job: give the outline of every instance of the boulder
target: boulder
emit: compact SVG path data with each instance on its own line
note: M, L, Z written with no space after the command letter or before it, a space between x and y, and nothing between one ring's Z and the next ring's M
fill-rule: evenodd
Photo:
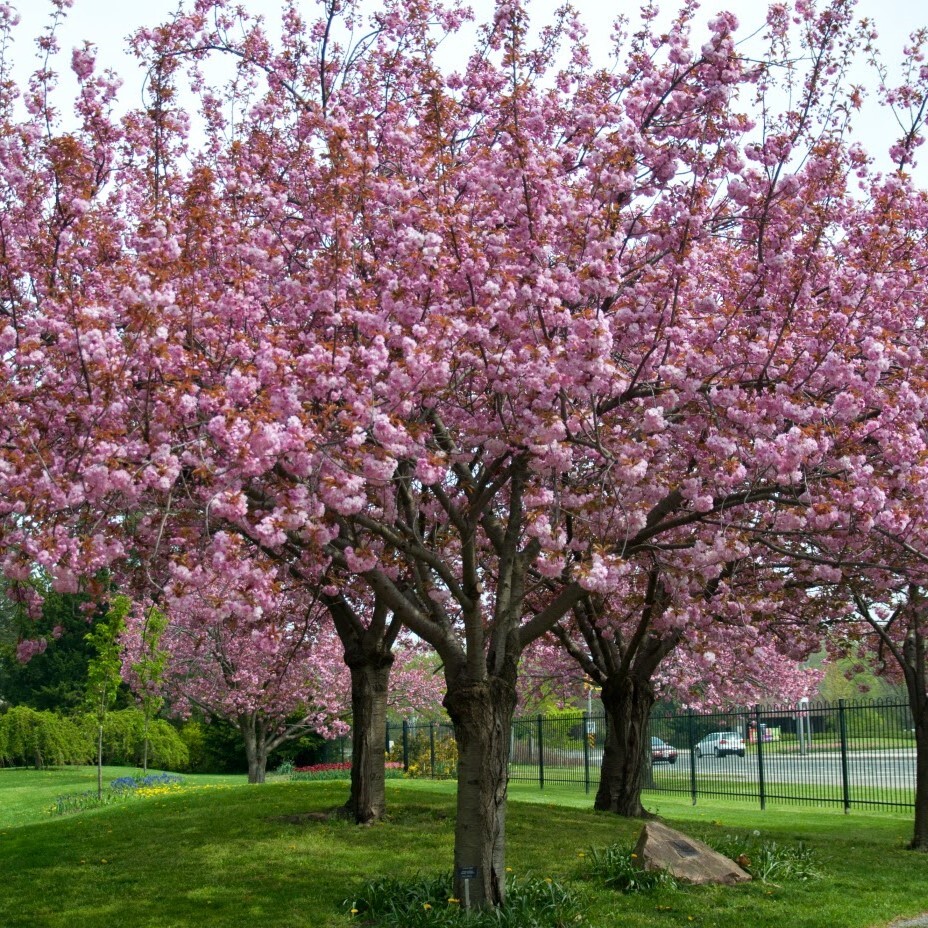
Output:
M713 850L705 844L658 822L648 822L643 828L635 849L636 865L643 870L667 870L677 879L694 884L720 883L729 885L752 880L751 876L733 861Z

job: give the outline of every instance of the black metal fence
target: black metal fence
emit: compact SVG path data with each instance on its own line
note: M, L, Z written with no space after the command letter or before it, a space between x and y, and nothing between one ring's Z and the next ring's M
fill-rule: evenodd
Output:
M906 702L890 700L842 701L835 703L809 703L721 712L655 713L650 720L651 750L644 773L646 790L687 795L695 805L700 796L752 801L764 808L767 803L803 803L851 808L913 807L915 783L915 741L911 712ZM539 789L566 784L590 792L598 787L605 735L603 714L562 714L515 719L511 731L510 781L536 783ZM447 722L405 723L387 726L386 738L389 760L401 762L411 777L453 778L457 757L452 726Z

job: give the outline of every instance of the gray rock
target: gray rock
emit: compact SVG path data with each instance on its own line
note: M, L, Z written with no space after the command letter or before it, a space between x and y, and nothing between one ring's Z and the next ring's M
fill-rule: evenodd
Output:
M716 883L729 885L752 880L751 876L733 861L713 850L705 844L657 822L648 822L643 828L635 849L636 865L644 870L666 870L678 879L694 884Z

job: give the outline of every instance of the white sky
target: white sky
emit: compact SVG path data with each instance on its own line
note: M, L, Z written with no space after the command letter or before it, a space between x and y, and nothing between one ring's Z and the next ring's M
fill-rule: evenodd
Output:
M141 102L142 74L135 62L125 53L125 37L141 26L150 25L168 17L177 6L177 0L74 0L74 4L59 35L63 53L55 69L66 74L71 49L86 39L97 45L101 64L117 69L124 79L122 99L125 106L135 106ZM856 18L868 18L876 23L880 34L879 43L887 63L896 64L910 32L928 23L928 6L920 13L914 0L858 0ZM45 0L10 0L21 16L13 55L16 77L23 80L34 67L32 37L36 36L47 21L52 6ZM572 0L589 28L594 60L606 61L611 22L619 11L636 12L641 0L605 4L602 0ZM874 106L866 106L858 121L856 136L873 155L881 154L900 133L890 114ZM707 18L723 8L735 12L741 24L739 34L747 35L762 26L767 3L762 0L702 0L702 10ZM544 21L561 0L529 0L535 25ZM242 0L244 6L273 20L279 6L277 0ZM853 76L855 82L872 86L875 77L865 61L861 60ZM484 19L492 8L492 0L471 0L479 20ZM928 183L928 148L926 144L919 173L922 183ZM467 50L445 46L449 55L463 59ZM664 0L662 7L669 15L677 7L675 0ZM307 19L312 19L313 0L306 0ZM695 38L701 42L702 36L697 32Z

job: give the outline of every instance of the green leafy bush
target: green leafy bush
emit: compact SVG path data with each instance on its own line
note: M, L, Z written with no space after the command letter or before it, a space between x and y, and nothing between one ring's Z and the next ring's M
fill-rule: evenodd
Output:
M48 711L37 711L25 706L15 706L0 717L0 764L12 766L34 766L38 768L68 764L81 764L90 762L93 755L92 741L81 727L67 718Z
M140 765L142 761L144 737L144 714L138 707L107 712L103 728L103 763L109 765ZM189 751L177 730L164 719L150 720L148 729L149 747L148 759L150 766L171 769L186 769L189 764ZM93 717L85 716L82 723L89 737L95 740L97 723Z
M189 752L178 732L170 723L163 719L155 719L150 721L148 730L149 746L149 765L163 769L180 770L187 769L189 764Z
M456 741L447 732L436 733L434 748L434 770L432 764L432 746L429 732L420 730L408 737L408 753L409 765L407 775L412 778L452 779L456 777L457 771L458 755ZM388 756L390 762L403 763L403 748L401 740L396 740Z

